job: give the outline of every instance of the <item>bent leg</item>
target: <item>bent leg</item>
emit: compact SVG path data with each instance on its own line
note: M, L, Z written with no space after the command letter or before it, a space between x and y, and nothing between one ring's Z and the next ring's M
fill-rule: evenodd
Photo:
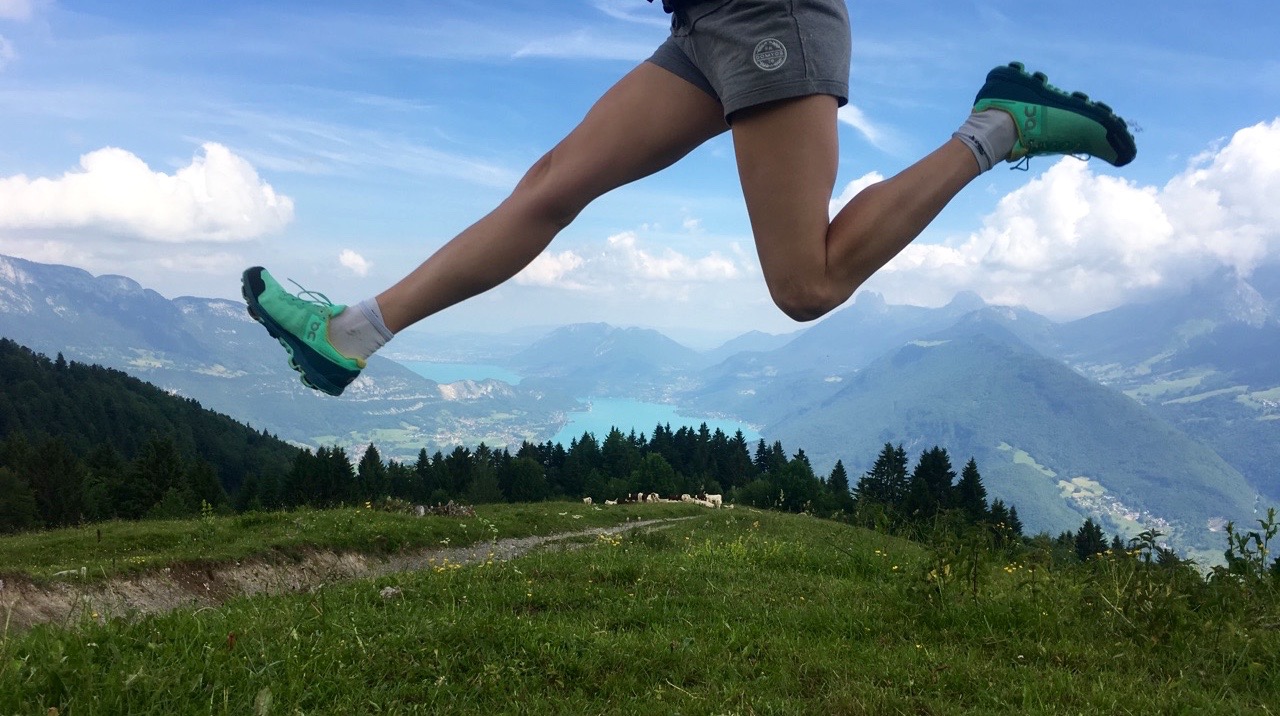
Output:
M720 104L700 89L664 69L646 61L620 80L593 106L580 125L530 169L508 197L496 209L455 237L400 282L376 297L387 327L394 333L444 308L500 285L524 268L593 200L611 190L665 168L707 140L727 129Z
M869 277L907 246L960 190L980 174L972 152L955 138L893 177L864 189L830 221L828 211L838 163L837 100L827 95L814 95L743 110L734 115L732 130L741 183L765 279L775 303L792 318L803 321L815 319L843 303Z

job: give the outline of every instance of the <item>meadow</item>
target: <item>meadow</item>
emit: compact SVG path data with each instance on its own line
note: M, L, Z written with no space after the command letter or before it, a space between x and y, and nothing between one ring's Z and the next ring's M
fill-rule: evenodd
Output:
M615 512L562 503L479 508L476 517L416 519L430 537L385 536L389 528L335 538L353 509L303 513L316 530L283 537L277 530L300 513L261 516L257 527L236 516L212 529L228 531L208 559L246 559L260 546L323 544L333 548L398 551L471 536L494 542L533 530L570 531L639 519L671 519L628 532L575 538L573 548L540 549L511 560L449 563L285 595L234 598L216 608L180 609L161 614L107 619L89 614L19 633L6 631L0 644L0 713L82 714L461 713L492 714L708 714L1273 713L1280 698L1280 615L1273 581L1205 578L1185 565L1145 561L1139 551L1104 555L1073 566L1059 566L1035 549L993 550L962 534L923 545L816 517L745 509L693 512L640 504ZM5 571L28 571L56 581L35 555L48 534L0 539ZM160 537L115 556L157 550L152 564L189 558ZM57 564L72 564L88 544L60 543ZM201 520L187 526L198 538Z

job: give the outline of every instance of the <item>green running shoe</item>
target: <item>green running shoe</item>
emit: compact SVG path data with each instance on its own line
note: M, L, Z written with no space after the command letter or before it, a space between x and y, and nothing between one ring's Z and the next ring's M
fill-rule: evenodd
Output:
M1009 113L1017 124L1018 140L1007 160L1018 161L1025 157L1056 154L1085 155L1101 159L1117 167L1130 163L1136 157L1136 144L1125 123L1107 104L1092 101L1082 92L1066 93L1048 84L1046 75L1039 72L1028 74L1022 63L1014 62L990 71L983 86L976 96L974 110L1000 109Z
M328 327L330 319L346 307L333 304L321 294L303 290L296 296L289 293L262 267L251 267L242 274L242 292L248 306L249 315L264 326L272 337L276 338L289 354L291 367L300 373L302 382L309 387L337 397L357 377L366 364L365 360L348 358L339 353L328 340Z

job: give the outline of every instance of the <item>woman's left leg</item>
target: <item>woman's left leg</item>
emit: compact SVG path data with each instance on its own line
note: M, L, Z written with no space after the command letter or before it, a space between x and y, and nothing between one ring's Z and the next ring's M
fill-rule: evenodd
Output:
M864 281L907 246L980 171L972 150L955 138L895 176L864 189L831 220L828 212L838 164L837 99L827 95L809 95L741 110L733 115L731 128L742 187L763 272L773 301L788 315L798 321L814 320L842 304Z

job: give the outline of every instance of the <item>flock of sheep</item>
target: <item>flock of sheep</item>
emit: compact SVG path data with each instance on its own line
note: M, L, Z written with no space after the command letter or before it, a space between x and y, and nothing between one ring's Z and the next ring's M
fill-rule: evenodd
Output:
M710 508L719 508L723 506L722 494L700 494L696 497L688 494L682 494L678 499L661 497L656 493L635 493L628 495L620 500L605 500L604 505L610 505L644 503L670 503L681 502L695 504ZM590 496L583 498L584 504L590 505L594 502ZM732 509L735 505L729 504L727 508Z

